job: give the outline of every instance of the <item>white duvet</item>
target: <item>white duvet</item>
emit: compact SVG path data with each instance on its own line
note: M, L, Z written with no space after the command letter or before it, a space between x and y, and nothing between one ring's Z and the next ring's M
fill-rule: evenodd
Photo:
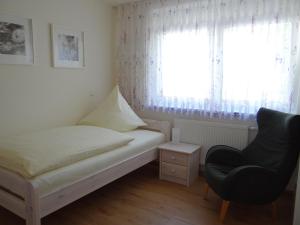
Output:
M79 161L102 153L119 147L127 144L134 139L133 138L124 134L108 129L91 126L70 126L46 130L28 134L0 138L0 166L12 171L16 172L25 177L31 178L44 173Z

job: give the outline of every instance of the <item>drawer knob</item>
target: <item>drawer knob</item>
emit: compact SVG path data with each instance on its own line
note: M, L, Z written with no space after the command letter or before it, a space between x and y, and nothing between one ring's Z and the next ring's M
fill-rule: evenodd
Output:
M171 172L174 173L175 173L175 169L172 169Z
M175 156L171 156L171 159L174 160L177 158Z

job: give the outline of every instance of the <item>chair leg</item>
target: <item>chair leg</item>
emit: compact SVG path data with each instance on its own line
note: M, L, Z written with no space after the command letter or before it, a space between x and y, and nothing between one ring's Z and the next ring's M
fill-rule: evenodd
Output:
M208 183L205 183L204 190L204 199L207 200L208 199L209 187Z
M278 209L277 202L274 201L272 204L272 218L275 222L277 219L278 213Z
M223 223L224 220L230 204L230 201L227 201L223 200L222 203L220 215L220 219L219 217L221 223Z

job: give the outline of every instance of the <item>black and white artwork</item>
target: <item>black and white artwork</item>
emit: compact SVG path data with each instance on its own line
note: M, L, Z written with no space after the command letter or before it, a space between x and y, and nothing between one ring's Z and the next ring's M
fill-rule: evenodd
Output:
M5 22L0 22L0 54L17 55L21 55L25 56L26 55L25 36L25 30L23 25Z
M58 41L59 59L61 60L74 61L78 61L79 59L79 38L75 36L71 35L59 34L58 37Z
M74 31L57 26L52 25L53 55L53 63L54 67L80 68L84 67L84 48L83 50L84 45L83 38L84 33L79 31Z
M32 29L32 23L30 19L21 19L16 17L6 16L0 15L0 64L33 64L33 50Z

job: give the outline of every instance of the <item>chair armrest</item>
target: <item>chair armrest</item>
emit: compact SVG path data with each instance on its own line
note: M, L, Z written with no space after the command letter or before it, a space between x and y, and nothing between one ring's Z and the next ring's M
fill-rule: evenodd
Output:
M224 145L217 145L210 148L207 153L205 163L214 163L225 164L234 166L238 166L245 165L245 161L243 157L242 158L241 150L228 146Z
M264 203L270 201L277 195L276 185L276 178L277 174L273 171L260 166L252 165L245 166L241 166L234 169L227 175L225 179L223 184L223 188L230 194L232 199L239 200L246 203L248 202L250 203L254 201L257 203Z
M236 183L239 180L245 179L249 180L248 177L253 178L255 178L252 180L256 183L259 177L260 178L269 178L267 177L275 178L276 174L274 171L270 170L260 166L254 165L244 165L246 166L241 166L234 169L228 174L225 180L225 182L232 182L234 179Z

